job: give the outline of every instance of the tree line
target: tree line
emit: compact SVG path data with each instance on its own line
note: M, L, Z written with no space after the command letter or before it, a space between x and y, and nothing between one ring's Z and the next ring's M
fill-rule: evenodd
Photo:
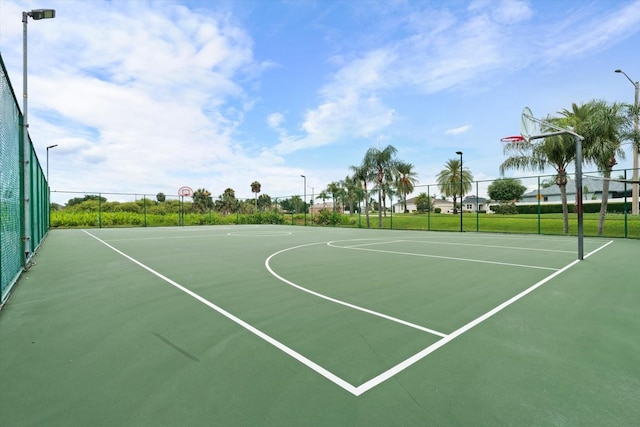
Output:
M625 155L622 145L628 140L638 147L640 136L632 123L639 113L634 105L616 102L611 103L603 100L592 100L580 105L573 103L570 109L563 109L554 116L548 116L545 121L562 128L569 128L584 138L582 142L583 162L597 166L603 176L602 200L598 228L598 235L603 235L608 200L609 186L612 172L619 159L623 159ZM560 134L529 142L507 143L504 147L504 154L508 156L499 168L502 175L506 170L543 171L549 167L555 169L555 183L560 189L563 214L563 232L568 234L568 209L566 187L568 182L567 169L576 159L576 139L570 134ZM543 125L540 130L542 134L555 132L555 129L547 129Z
M388 212L387 201L401 200L404 212L407 212L407 197L413 192L418 181L418 175L413 164L397 159L397 149L389 144L384 148L369 147L360 164L348 167L351 173L341 180L331 182L314 198L326 204L326 200L331 200L333 213L353 212L364 212L366 216L366 227L370 227L370 213L376 210L378 217L378 227L382 227L382 217ZM570 128L584 137L583 145L584 161L596 165L603 173L603 200L601 206L598 234L602 234L607 206L608 188L612 170L619 158L624 158L623 142L628 140L638 145L639 136L632 127L633 119L638 113L630 104L593 100L582 105L572 104L571 109L564 109L555 116L549 116L544 120L556 126ZM568 234L568 213L566 187L568 181L567 168L575 161L576 149L575 140L571 135L563 134L546 137L540 140L506 143L503 151L507 157L500 166L501 179L495 181L488 189L490 198L505 205L500 213L515 213L515 209L509 209L508 204L519 200L526 189L518 180L503 177L507 170L529 170L542 172L549 167L555 169L554 183L560 187L564 220L564 232ZM188 207L197 213L215 211L222 214L262 212L273 209L293 213L307 212L313 201L302 200L300 196L274 200L267 194L261 194L262 186L257 180L250 185L254 200L238 200L232 188L228 188L214 200L210 192L202 187L196 190ZM469 169L461 166L461 159L453 158L446 161L442 170L437 175L437 185L443 198L452 198L455 213L464 195L472 190L473 175ZM69 200L67 207L77 209L88 203L102 203L105 210L114 207L104 198L90 195ZM415 199L417 209L420 213L432 210L434 196L421 192ZM154 205L177 210L176 200L167 201L164 193L158 193L155 201L145 200ZM142 204L138 201L121 204L120 208L136 209ZM547 133L551 130L542 128L540 132Z
M223 215L236 214L252 214L276 209L291 213L301 213L308 211L309 205L298 196L274 200L267 194L256 196L254 200L246 199L236 199L234 189L227 188L215 201L208 190L201 188L196 190L190 200L172 198L168 199L166 195L161 192L156 195L155 200L145 197L129 202L110 201L102 195L86 195L69 199L65 206L54 203L50 204L52 210L63 210L73 212L119 212L161 214L180 213L196 213L201 214L209 212L216 212Z

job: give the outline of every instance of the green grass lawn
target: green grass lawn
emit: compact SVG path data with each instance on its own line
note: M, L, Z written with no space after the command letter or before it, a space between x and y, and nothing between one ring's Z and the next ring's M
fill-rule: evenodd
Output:
M562 214L529 215L525 214L511 215L493 215L467 213L463 214L463 231L539 234L563 234L563 219ZM460 231L460 216L451 214L428 214L389 214L382 220L382 228L441 231ZM610 237L621 237L640 238L640 218L618 214L608 214L605 220L603 236ZM585 236L597 236L599 214L584 214L583 221ZM569 234L578 235L577 215L571 214L569 218ZM366 227L366 216L351 215L351 221L355 226ZM370 217L371 228L378 228L378 215L373 213ZM301 225L300 218L296 218L296 224Z

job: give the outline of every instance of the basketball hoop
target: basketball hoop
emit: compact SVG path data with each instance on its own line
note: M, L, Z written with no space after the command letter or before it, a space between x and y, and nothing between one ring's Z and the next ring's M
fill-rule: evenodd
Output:
M182 186L184 187L180 187L178 191L178 195L182 197L189 197L193 196L193 191L190 187L186 186Z
M521 117L521 134L523 138L526 142L530 142L531 139L537 138L540 134L540 130L538 125L539 121L534 117L529 107L524 107Z
M525 141L525 138L521 135L516 135L514 136L508 136L500 139L501 142L506 143L521 143Z
M521 118L521 133L522 137L527 143L537 139L543 139L548 137L568 134L574 137L576 145L575 159L576 191L576 205L578 220L578 260L584 260L584 244L583 246L584 235L582 193L582 163L583 159L582 150L582 143L584 137L576 133L570 128L563 128L544 120L535 117L529 107L524 107ZM543 133L540 133L540 125L542 125Z

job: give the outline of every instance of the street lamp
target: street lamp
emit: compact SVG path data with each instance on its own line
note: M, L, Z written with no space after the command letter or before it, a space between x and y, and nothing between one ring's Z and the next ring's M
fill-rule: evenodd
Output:
M28 12L22 12L23 34L23 119L22 123L23 127L23 152L24 170L23 174L24 192L24 213L23 218L24 224L23 228L24 232L24 251L25 255L23 267L26 269L31 247L31 240L30 197L28 196L30 191L30 150L28 130L27 75L27 32L28 16L35 20L50 19L55 17L55 10L51 9L35 9Z
M637 182L638 180L638 152L640 143L639 136L639 119L640 115L639 106L640 82L634 82L623 70L618 69L614 72L623 74L633 85L635 88L634 112L635 116L634 125L633 161L633 179L634 183L632 185L632 215L637 215L639 207L638 208L639 187Z
M463 210L462 205L463 181L462 177L463 171L463 157L462 159L463 152L459 151L455 152L460 156L460 207L461 205L460 212L460 232L463 232L463 215L462 217Z
M304 224L306 227L307 223L307 218L306 199L306 176L304 175L299 175L303 178L304 182L304 197L303 201L304 217Z
M58 146L58 144L54 144L46 147L46 176L47 184L50 188L49 181L49 150L53 148Z

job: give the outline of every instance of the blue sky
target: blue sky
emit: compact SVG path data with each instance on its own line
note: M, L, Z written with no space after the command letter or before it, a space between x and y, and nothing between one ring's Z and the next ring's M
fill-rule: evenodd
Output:
M635 81L640 79L640 1L362 1L236 1L54 0L26 1L2 0L0 7L0 49L18 100L22 98L22 10L56 8L55 20L29 21L29 131L43 166L48 145L58 144L48 156L51 190L175 194L181 185L208 189L215 198L230 186L238 197L253 197L249 185L256 180L262 184L262 193L275 197L303 194L303 174L307 176L307 197L351 173L349 167L360 163L368 147L392 145L398 149L398 159L413 163L421 184L431 184L448 159L457 158L456 151L464 151L464 162L477 180L497 179L504 156L499 138L519 133L522 108L528 105L539 118L593 99L633 103L633 84L613 70L621 68ZM627 145L627 160L619 160L620 167L631 167L631 147ZM53 201L65 202L72 196L53 193ZM514 172L508 176L534 175Z

